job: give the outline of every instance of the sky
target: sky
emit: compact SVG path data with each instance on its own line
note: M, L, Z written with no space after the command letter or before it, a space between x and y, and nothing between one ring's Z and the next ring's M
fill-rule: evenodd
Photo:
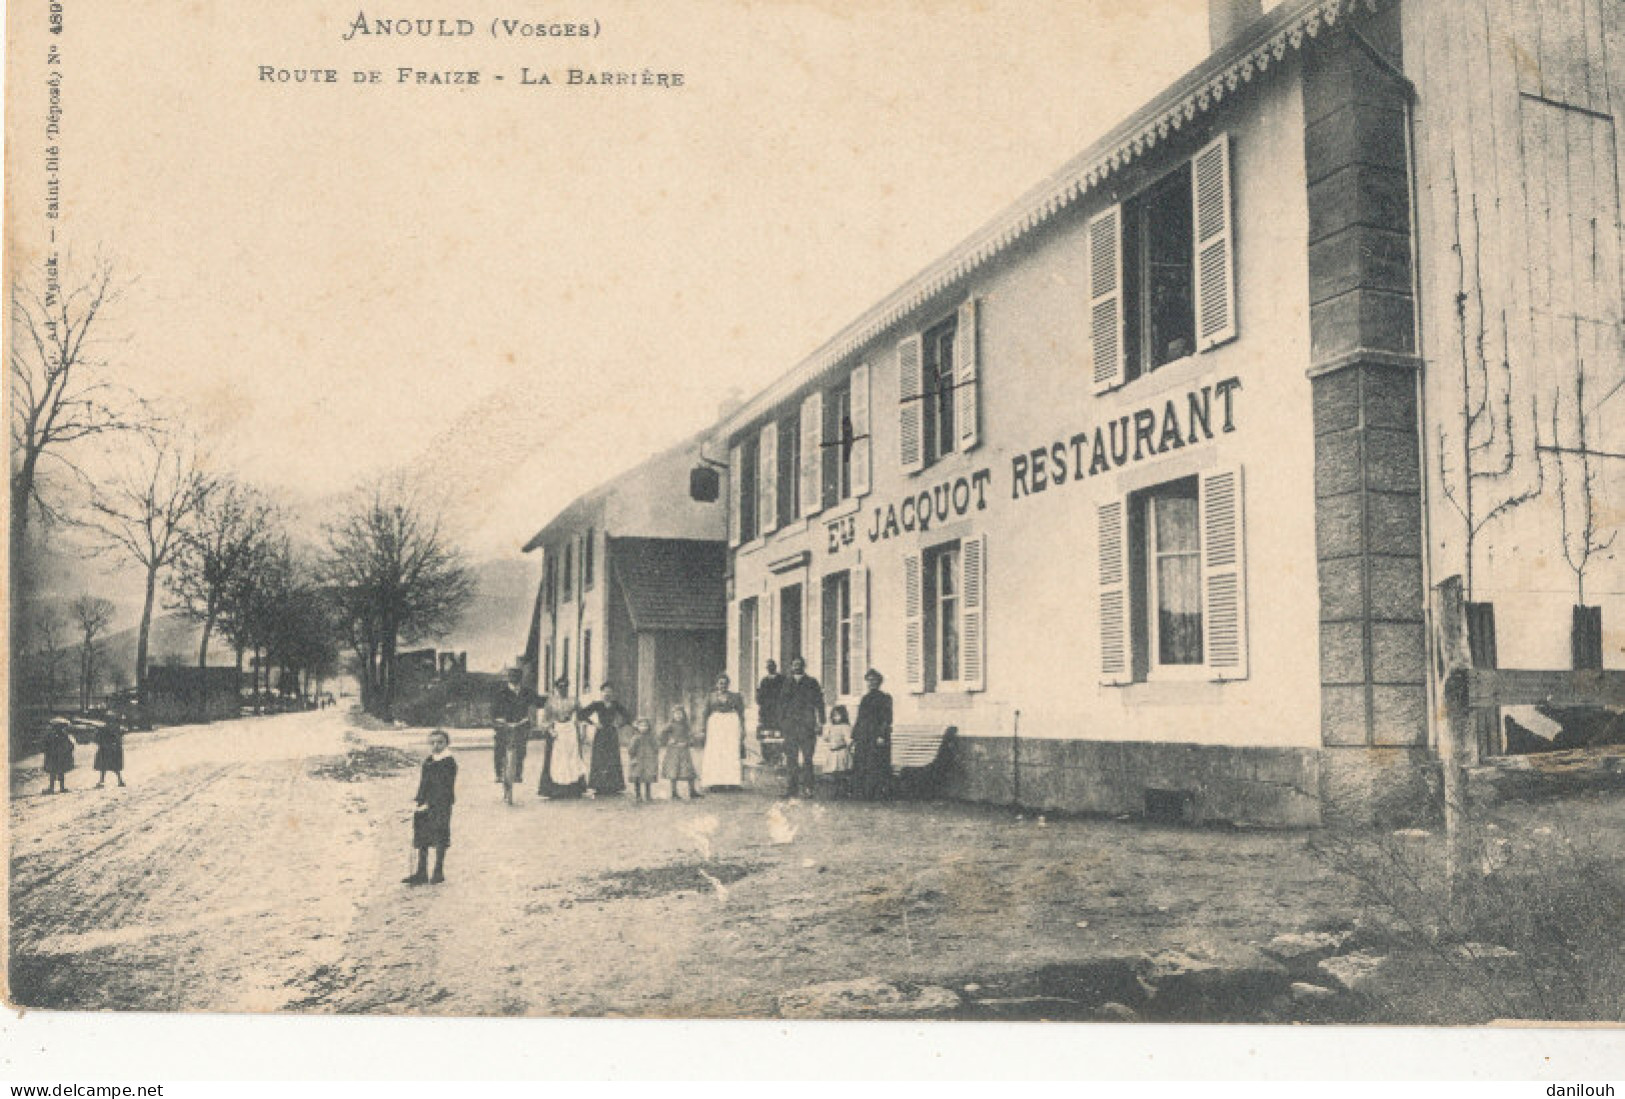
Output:
M745 397L765 386L1198 61L1206 52L1205 0L871 0L849 3L589 0L563 5L290 0L273 8L218 0L86 0L71 5L62 36L42 33L43 4L13 9L9 99L12 258L31 256L51 223L41 215L46 47L62 51L62 201L57 243L72 257L105 252L133 282L105 329L119 375L197 428L212 463L272 490L317 523L359 482L395 468L435 469L463 544L478 558L518 558L521 544L574 496L712 422L731 392ZM468 19L471 37L340 37L360 16ZM683 74L682 88L565 86L568 68ZM596 21L597 38L493 38L494 19ZM481 72L478 87L398 83L397 68ZM335 84L263 82L259 66L337 70ZM554 78L548 87L521 85L522 66ZM382 81L357 86L352 73L374 68Z

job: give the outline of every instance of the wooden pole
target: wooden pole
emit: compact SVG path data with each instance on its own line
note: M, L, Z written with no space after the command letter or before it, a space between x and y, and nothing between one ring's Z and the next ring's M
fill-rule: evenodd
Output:
M1471 832L1466 767L1473 757L1473 724L1469 701L1469 679L1472 663L1467 631L1466 601L1461 576L1451 576L1435 588L1435 645L1436 667L1441 679L1445 718L1439 746L1442 769L1446 846L1446 868L1449 914L1457 922L1463 914L1472 855Z

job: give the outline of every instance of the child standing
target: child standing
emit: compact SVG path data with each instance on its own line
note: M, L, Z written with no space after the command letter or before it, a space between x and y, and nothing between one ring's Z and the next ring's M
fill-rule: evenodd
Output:
M64 720L60 723L54 720L49 727L44 746L44 768L49 778L50 783L46 794L66 793L66 773L74 768L75 743Z
M450 844L450 823L457 770L456 762L449 753L449 735L438 729L429 734L431 756L423 763L413 822L413 845L417 850L418 861L415 873L403 881L407 885L438 884L444 881L443 867L446 850ZM426 873L429 847L435 848L436 857L432 877Z
M124 762L124 754L121 731L110 724L101 727L96 734L97 750L94 759L94 767L99 773L97 788L104 786L107 773L113 772L120 787L126 786L122 773Z
M703 797L696 789L697 773L690 749L693 742L693 735L689 726L685 709L681 705L672 708L670 722L662 731L659 742L667 748L661 771L663 777L671 780L671 795L674 801L679 799L677 785L679 781L686 780L691 800Z
M652 800L652 784L659 776L659 746L653 731L652 723L646 718L640 718L633 724L634 732L628 743L628 778L633 784L637 801Z

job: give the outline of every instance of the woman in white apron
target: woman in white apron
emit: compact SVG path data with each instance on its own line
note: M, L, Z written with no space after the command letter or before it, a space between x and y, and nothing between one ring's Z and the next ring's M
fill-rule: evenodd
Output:
M701 776L708 790L742 788L742 760L744 745L744 705L741 695L731 692L729 676L720 675L713 690L707 697L704 709L705 744L701 761Z
M540 721L548 736L547 748L538 789L539 797L566 798L580 797L586 789L586 770L581 743L576 700L569 695L567 679L560 677L540 710Z

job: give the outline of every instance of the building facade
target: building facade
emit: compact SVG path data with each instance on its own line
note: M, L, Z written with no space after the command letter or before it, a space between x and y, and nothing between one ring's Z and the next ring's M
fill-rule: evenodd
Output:
M694 438L655 457L571 503L530 540L524 551L543 553L543 566L525 658L545 695L562 676L575 698L596 698L604 682L614 683L619 698L633 714L659 720L676 704L696 705L724 667L724 510L720 504L693 501L688 493L691 468L700 463L702 438Z
M800 654L832 700L854 701L870 665L886 674L900 724L956 727L953 793L973 800L1115 814L1174 810L1186 818L1310 825L1330 812L1399 813L1424 801L1436 744L1428 619L1430 586L1464 572L1473 604L1500 608L1504 651L1526 667L1625 666L1621 566L1608 538L1619 525L1621 344L1619 127L1625 23L1620 7L1569 0L1446 3L1296 0L1262 12L1217 0L1213 56L719 425L728 453L727 665L743 685Z

